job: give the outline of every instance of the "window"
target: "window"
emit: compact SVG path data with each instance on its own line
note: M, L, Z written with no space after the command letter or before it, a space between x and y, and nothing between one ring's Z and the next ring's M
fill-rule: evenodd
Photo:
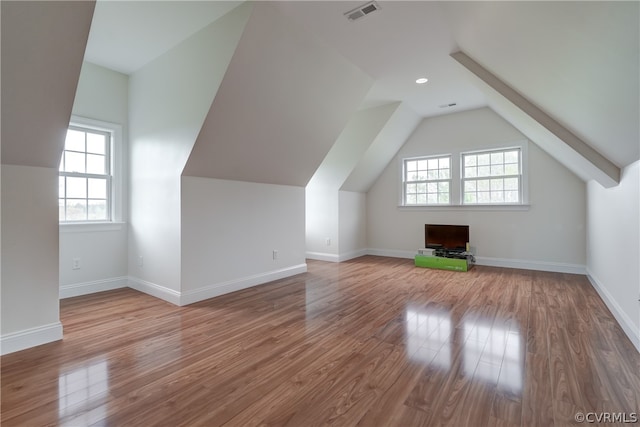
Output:
M518 147L509 149L467 153L462 153L462 172L463 204L517 204L522 203L522 180L521 151Z
M113 133L108 130L71 125L68 129L59 169L59 218L61 222L112 221L112 165L111 161Z
M404 159L403 170L403 203L408 206L417 205L430 205L449 204L451 197L451 156L439 156L437 157L427 157L408 159Z

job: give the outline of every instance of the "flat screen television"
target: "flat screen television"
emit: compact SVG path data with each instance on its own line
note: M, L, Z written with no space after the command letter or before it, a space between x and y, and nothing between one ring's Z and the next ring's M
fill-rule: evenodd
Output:
M451 225L429 224L425 224L425 248L442 249L449 251L465 251L469 240L469 225Z

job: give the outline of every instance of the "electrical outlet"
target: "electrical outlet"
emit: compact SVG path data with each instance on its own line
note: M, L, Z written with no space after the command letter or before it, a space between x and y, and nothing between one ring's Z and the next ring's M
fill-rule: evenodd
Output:
M79 270L81 267L81 262L80 258L73 258L72 263L72 269L75 270Z
M331 245L331 240L330 238L326 238L326 245L329 246Z
M277 260L278 258L278 250L273 250L272 254L273 258L273 260Z

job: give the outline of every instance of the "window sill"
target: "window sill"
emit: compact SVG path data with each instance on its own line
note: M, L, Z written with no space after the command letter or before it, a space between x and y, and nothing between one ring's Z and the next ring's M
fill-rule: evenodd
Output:
M411 206L399 205L398 209L402 211L455 211L459 210L470 211L528 211L532 205L529 204L492 204L488 205L431 205Z
M122 230L126 223L122 222L78 222L74 223L71 222L67 223L59 223L59 229L61 233L70 233L93 232L118 231Z

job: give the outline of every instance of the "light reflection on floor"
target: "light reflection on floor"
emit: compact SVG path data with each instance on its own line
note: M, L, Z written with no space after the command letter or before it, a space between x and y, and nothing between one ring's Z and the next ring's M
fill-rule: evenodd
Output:
M106 415L106 409L105 404L108 397L109 388L108 365L106 360L99 360L60 374L58 378L58 419L65 425L90 425L96 421L104 419Z
M487 319L468 313L462 321L461 330L456 330L449 310L441 306L430 305L425 307L411 306L407 307L405 315L406 323L406 340L409 357L416 362L421 362L438 369L449 370L453 363L452 357L457 354L456 347L461 347L460 352L462 371L466 375L514 393L520 393L522 389L523 357L519 330L502 326L494 319ZM462 339L453 339L456 333L461 334Z
M452 325L449 312L441 307L433 306L425 307L408 307L406 313L406 325L407 349L409 356L413 360L428 363L435 367L445 370L449 369L451 361L451 344L450 339L452 332Z

